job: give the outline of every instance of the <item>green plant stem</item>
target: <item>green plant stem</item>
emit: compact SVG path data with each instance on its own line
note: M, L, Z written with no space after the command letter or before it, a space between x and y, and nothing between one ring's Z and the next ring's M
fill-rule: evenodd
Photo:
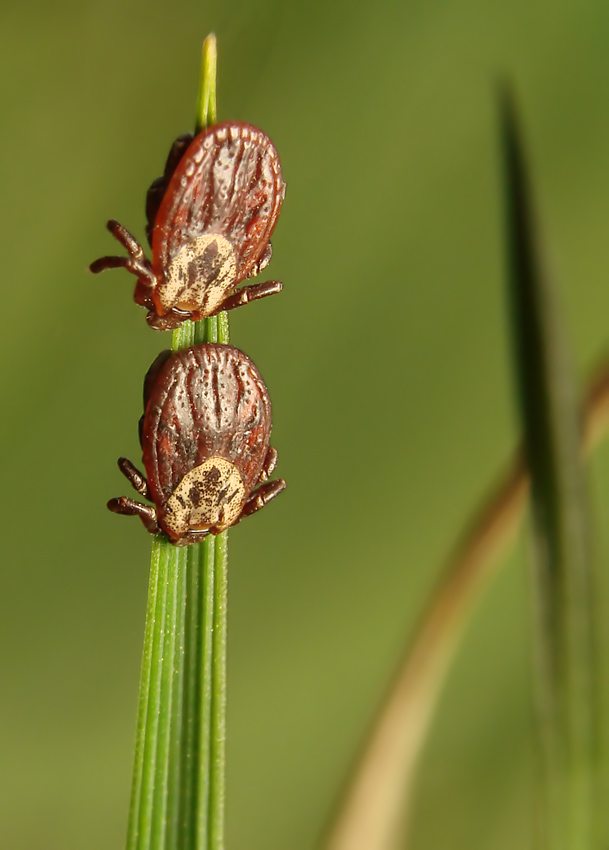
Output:
M178 548L159 536L153 543L138 716L133 784L126 850L220 850L224 845L227 591L228 542L226 532L198 543ZM216 121L216 38L210 34L203 44L201 80L197 100L196 133ZM228 316L224 313L195 323L185 321L173 334L172 347L174 351L203 342L229 342Z
M227 533L223 532L215 538L215 584L213 602L213 644L211 664L212 668L211 717L210 748L210 838L209 845L212 850L222 850L224 839L225 782L226 745L227 653L227 601L228 567Z
M199 87L196 104L195 135L217 122L217 98L216 94L217 82L217 48L215 35L211 34L204 40L201 58L201 67L199 79Z
M392 850L397 846L405 847L404 839L398 843L398 834L404 830L412 807L419 762L452 660L482 591L502 566L502 556L515 537L520 524L529 490L528 472L522 461L522 451L517 451L511 465L479 510L467 524L459 544L448 560L404 653L404 657L383 700L346 785L323 844L326 850ZM589 385L583 407L584 433L584 451L587 456L609 434L609 364L605 364Z

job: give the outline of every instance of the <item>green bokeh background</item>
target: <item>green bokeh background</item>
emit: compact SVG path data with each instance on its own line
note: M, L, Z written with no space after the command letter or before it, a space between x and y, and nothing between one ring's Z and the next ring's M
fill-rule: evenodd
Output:
M2 312L2 537L0 609L0 846L12 850L99 850L123 846L126 825L150 544L141 524L106 513L104 501L127 490L114 462L122 453L139 460L137 433L143 374L168 337L150 331L132 299L133 279L118 270L93 279L85 270L90 260L115 249L103 223L114 216L143 238L143 193L161 169L172 138L192 126L202 37L213 29L219 38L219 117L252 121L270 134L280 152L288 188L269 273L285 282L284 294L233 314L231 339L255 360L271 391L280 474L290 483L286 495L230 535L228 846L231 850L304 850L315 847L350 762L423 601L458 530L509 454L517 438L504 293L501 205L493 88L499 76L509 73L520 97L541 206L580 375L584 375L609 341L609 50L609 7L604 0L562 0L509 3L496 0L384 0L307 2L147 0L18 4L9 0L1 8ZM531 848L532 801L527 580L521 551L513 554L477 612L450 677L423 763L411 850ZM596 457L591 489L600 566L609 558L609 450Z

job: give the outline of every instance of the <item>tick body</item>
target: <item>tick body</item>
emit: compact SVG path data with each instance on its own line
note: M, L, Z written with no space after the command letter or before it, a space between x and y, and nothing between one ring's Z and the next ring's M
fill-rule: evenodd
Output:
M169 155L164 176L152 184L147 197L148 236L152 246L152 263L147 259L140 244L122 225L111 219L107 227L127 251L128 257L105 256L89 266L95 274L109 268L124 267L137 277L134 300L148 310L147 321L154 328L163 330L177 327L186 319L198 320L280 291L283 285L277 280L234 289L241 282L258 274L271 259L270 238L276 223L285 192L278 155L270 139L261 130L244 123L229 122L215 125L195 137L184 136L177 139Z
M209 534L216 534L262 508L286 487L284 480L268 480L276 464L277 453L269 444L271 428L271 406L268 392L253 362L240 350L228 345L205 343L173 353L163 351L151 366L144 383L144 414L140 423L140 436L146 478L125 458L119 459L119 467L139 493L154 504L148 505L123 497L111 500L107 505L113 512L139 516L150 533L164 532L175 545L184 545L199 541Z

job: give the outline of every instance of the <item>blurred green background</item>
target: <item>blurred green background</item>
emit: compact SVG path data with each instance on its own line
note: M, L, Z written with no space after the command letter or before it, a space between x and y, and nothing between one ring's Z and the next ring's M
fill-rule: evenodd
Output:
M510 3L497 0L397 0L314 2L139 0L18 4L7 0L0 11L2 219L2 496L0 762L0 846L12 850L106 850L124 845L150 544L140 523L108 514L103 503L127 488L114 463L123 453L137 461L142 375L169 337L151 331L132 299L133 279L120 270L95 278L85 272L89 261L116 249L103 223L115 216L142 239L144 190L160 172L172 138L192 127L202 38L213 29L219 38L219 117L250 121L268 132L279 149L289 190L275 235L271 276L285 281L285 293L232 315L232 341L255 359L274 402L274 440L289 489L276 503L230 535L228 846L231 850L304 850L315 847L345 775L414 620L460 527L509 454L517 437L504 292L501 199L493 88L499 75L509 74L519 94L536 183L579 372L584 375L609 342L609 109L609 5L603 0ZM424 760L413 827L412 850L531 848L532 802L527 583L523 550L513 554L478 611L451 674ZM597 454L592 485L599 564L609 558L609 449Z

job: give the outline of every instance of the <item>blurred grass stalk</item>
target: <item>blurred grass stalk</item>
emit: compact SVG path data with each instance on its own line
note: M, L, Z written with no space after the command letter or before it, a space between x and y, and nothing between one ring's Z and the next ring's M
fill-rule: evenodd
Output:
M529 488L529 473L523 461L523 451L519 450L489 497L471 521L450 558L407 647L404 658L383 701L346 786L323 846L330 850L389 850L404 845L400 838L410 814L419 761L450 664L477 600L501 565L501 556L514 538L523 515ZM568 834L558 822L559 837L570 850L593 847L591 808L595 802L593 748L595 694L591 696L577 730L582 751L573 765L575 784L569 807L557 813L548 808L554 797L546 796L546 818L573 818L574 841L567 845ZM588 454L609 431L609 364L605 364L591 381L583 405L583 450ZM584 578L583 608L574 616L579 629L583 622L584 685L592 684L591 670L592 662L588 578ZM514 161L510 160L509 177L512 217L520 213L516 205L515 178L522 182L524 171L514 175ZM503 114L506 146L515 144L514 123L507 108ZM551 598L569 620L558 586L551 590ZM581 681L554 680L555 686L580 688ZM544 629L539 638L545 645L559 635ZM566 793L569 782L564 763L558 776ZM568 412L573 427L573 389L571 385ZM578 429L575 422L576 452L580 453ZM582 802L579 797L587 787L590 793ZM545 730L545 717L540 716L540 731ZM552 735L561 735L563 730L554 727ZM573 743L564 738L561 743L571 748ZM577 704L581 703L581 692L574 695ZM581 805L578 813L570 808ZM553 777L546 777L553 786Z
M162 538L155 539L153 545L139 701L134 769L126 850L219 850L224 846L226 690L227 532L195 544L178 548ZM217 55L215 35L208 35L203 44L201 73L196 112L196 133L217 121L216 98ZM186 322L173 333L172 351L203 342L229 342L228 320L226 313L197 322Z
M518 451L493 491L467 525L459 543L449 558L407 647L402 661L383 701L339 802L323 846L330 850L389 850L406 845L399 835L407 828L415 790L419 762L450 665L477 601L503 563L502 556L514 540L522 518L529 490L528 471L522 461L522 452ZM583 449L588 455L609 432L609 364L604 364L590 382L583 405L584 436Z
M584 475L580 457L580 426L577 394L553 282L544 264L515 106L508 91L501 95L501 125L505 168L509 279L519 397L523 425L525 456L531 480L536 605L535 674L537 689L537 735L540 753L542 807L540 820L542 847L552 850L589 850L594 846L595 758L596 717L598 695L595 688L591 557Z

